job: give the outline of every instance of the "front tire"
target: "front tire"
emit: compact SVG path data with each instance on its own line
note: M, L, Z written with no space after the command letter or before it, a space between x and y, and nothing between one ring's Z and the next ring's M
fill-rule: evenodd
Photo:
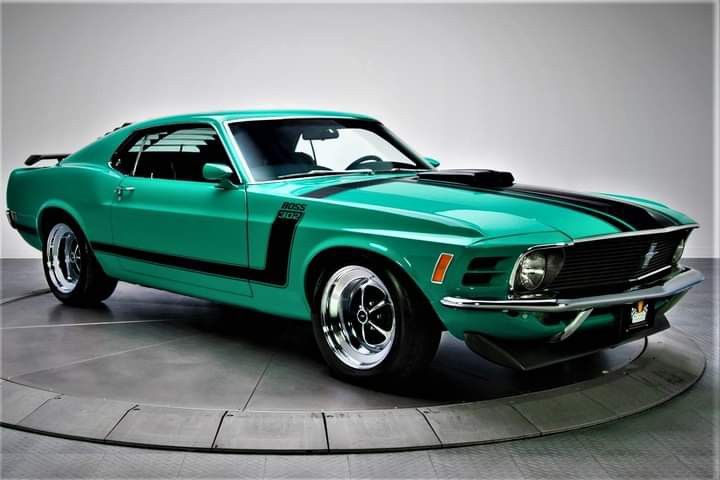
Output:
M322 355L333 373L343 378L354 381L369 380L378 382L404 380L415 377L425 369L436 353L441 333L438 323L422 298L404 286L393 272L370 259L358 259L352 262L328 268L320 278L315 290L313 310L313 328L316 340Z
M97 261L87 241L79 228L73 221L63 219L52 223L43 238L43 266L46 279L52 293L63 303L76 306L92 306L100 303L111 295L116 287L118 281L106 275Z

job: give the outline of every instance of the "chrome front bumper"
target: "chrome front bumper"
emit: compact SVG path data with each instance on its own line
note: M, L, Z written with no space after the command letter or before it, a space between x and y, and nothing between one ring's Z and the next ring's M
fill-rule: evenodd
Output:
M492 310L534 312L560 312L579 311L616 305L633 303L638 301L669 297L686 291L705 279L699 271L689 268L685 269L666 280L663 284L645 288L640 288L619 293L580 298L564 299L518 299L496 300L471 299L459 297L445 297L440 301L444 306L461 309L482 310Z

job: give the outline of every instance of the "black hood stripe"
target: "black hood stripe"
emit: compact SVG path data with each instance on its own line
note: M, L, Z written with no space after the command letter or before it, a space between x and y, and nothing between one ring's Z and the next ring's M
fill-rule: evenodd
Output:
M593 216L613 226L622 232L627 232L636 230L631 225L615 217L600 210L565 200L524 192L514 191L505 190L491 190L490 193L500 194L537 201L558 206Z
M311 198L325 198L343 191L391 182L406 182L430 184L445 187L485 192L500 195L504 195L540 201L591 215L606 222L622 232L663 228L680 224L672 218L661 212L650 208L619 200L554 189L523 185L515 185L504 188L485 188L456 183L416 178L405 178L390 178L372 179L322 187L302 195Z
M507 190L535 197L542 200L553 199L601 212L622 221L636 230L642 230L662 228L679 225L674 219L656 210L631 203L605 197L593 196L574 192L531 186L515 185L507 188Z
M402 181L425 183L452 188L456 188L530 199L559 206L588 214L600 219L613 226L622 232L661 228L679 225L674 219L656 210L622 201L578 193L546 188L522 185L515 185L504 188L484 188L455 183L426 180L415 178L402 179Z
M596 217L615 227L622 232L634 231L633 227L622 221L604 212L581 205L546 196L532 195L528 193L521 193L517 191L511 191L506 188L502 189L476 187L462 184L425 180L414 178L404 180L409 182L426 183L449 188L461 189L494 194L503 195L539 201L543 203L555 205Z

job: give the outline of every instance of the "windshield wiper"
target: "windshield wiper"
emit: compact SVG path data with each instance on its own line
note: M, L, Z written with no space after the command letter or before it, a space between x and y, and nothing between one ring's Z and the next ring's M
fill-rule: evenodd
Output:
M285 179L306 177L321 176L336 175L359 174L367 174L371 175L375 173L372 169L355 169L353 170L311 170L309 171L296 173L283 175L276 177L278 179Z

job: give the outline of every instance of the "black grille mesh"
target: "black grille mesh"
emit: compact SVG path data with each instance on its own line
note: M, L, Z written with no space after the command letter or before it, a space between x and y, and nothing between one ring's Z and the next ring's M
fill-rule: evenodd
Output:
M565 249L565 262L559 274L548 287L553 290L560 291L597 287L604 287L616 285L626 285L632 280L667 266L671 265L674 252L679 242L688 235L686 230L666 233L621 237L582 242L570 246ZM645 264L646 255L654 243L655 255Z
M468 271L463 275L462 284L468 286L472 286L485 285L491 282L495 276L504 274L504 270L498 270L497 267L498 262L506 259L508 257L478 257L471 260L468 267Z

